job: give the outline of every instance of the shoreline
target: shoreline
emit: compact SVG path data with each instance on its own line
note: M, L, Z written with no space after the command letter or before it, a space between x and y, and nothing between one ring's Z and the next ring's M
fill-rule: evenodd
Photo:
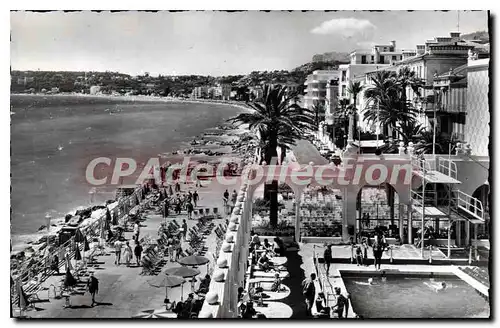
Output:
M252 110L246 103L238 101L224 100L202 99L179 98L173 97L148 96L142 95L112 95L98 94L94 95L78 93L63 93L51 94L35 93L31 94L21 93L10 93L11 96L21 96L26 97L30 96L47 97L73 97L90 98L103 99L127 101L135 102L136 101L151 102L180 103L206 104L210 104L231 106L245 110Z
M49 232L44 224L36 231L32 233L15 235L10 237L11 247L10 255L11 259L16 259L21 253L25 253L25 259L29 259L33 257L37 257L40 250L43 251L46 246L48 235L51 238L57 238L62 228L66 225L64 216L52 218L50 223L51 227ZM71 97L100 98L150 102L205 103L219 105L233 106L245 110L251 110L247 106L233 102L204 100L185 99L171 98L173 99L145 96L114 96L106 95L66 94L49 95L37 94L12 94L10 95L28 96L54 96ZM228 123L224 122L215 126L207 126L201 134L192 136L193 139L198 140L202 139L207 136L214 139L211 143L218 144L225 141L224 138L236 138L235 136L228 133L240 130L249 133L253 133L247 129L230 123L228 129L221 128ZM92 224L103 216L102 209L97 209L91 212L90 216L79 223L78 228L82 228ZM241 145L236 144L230 145L231 150L226 155L237 157L245 158L245 151ZM103 207L107 205L103 203L102 204L82 205L73 210L67 214L76 215L77 210L87 209L97 206ZM120 197L111 202L107 206L111 210L120 203L127 197ZM192 150L196 149L197 145L192 145L187 148ZM180 148L172 152L182 153L183 149ZM218 130L219 133L212 134L213 130ZM142 188L142 186L136 186L136 190ZM115 192L120 188L116 187ZM206 155L209 157L216 155ZM164 156L169 153L163 153Z

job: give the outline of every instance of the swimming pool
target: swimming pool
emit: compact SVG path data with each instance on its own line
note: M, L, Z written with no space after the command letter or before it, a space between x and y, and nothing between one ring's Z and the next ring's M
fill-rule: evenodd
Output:
M362 274L343 273L342 276L346 289L350 293L352 306L355 313L364 318L488 318L490 314L489 304L481 294L468 284L453 274L437 275L432 279L429 274L422 275L408 274L387 275L386 281L382 281L379 274L372 274L374 285L366 285L369 276L367 272ZM439 284L444 281L449 286L443 291L437 292L426 284Z

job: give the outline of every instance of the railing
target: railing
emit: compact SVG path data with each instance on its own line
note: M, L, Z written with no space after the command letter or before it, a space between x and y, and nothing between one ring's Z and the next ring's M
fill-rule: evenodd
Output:
M412 169L415 171L421 172L424 174L432 170L431 166L428 160L426 160L416 156L411 156L411 161Z
M439 157L438 160L438 171L456 180L458 175L457 172L457 167L455 162L450 159L442 158L444 157Z
M46 250L49 246L49 241L47 238L46 246L37 253L33 254L30 258L17 265L21 268L16 278L23 286L31 282L31 285L25 289L25 293L35 290L49 277L52 272L50 268L51 258L45 254ZM120 215L122 221L129 211L127 209L132 201L137 205L138 196L142 199L142 188L138 187L132 194L127 197L121 198L113 211L116 215ZM102 225L106 217L106 213L105 213L90 224L85 226L80 229L83 234L93 238L99 236ZM75 236L72 236L64 243L51 251L51 254L60 254L63 252L68 255L70 261L74 258L75 250L72 246L75 242ZM59 259L59 268L65 265L66 258ZM83 245L77 245L82 252ZM18 294L13 299L14 303L17 300ZM67 249L71 250L66 253Z
M484 221L484 213L483 206L481 201L463 192L458 190L456 193L456 207L474 216L479 219Z
M319 282L321 291L325 294L326 301L326 305L330 307L330 297L335 300L335 295L332 288L327 276L326 278L322 271L323 270L320 270L318 262L318 258L316 255L316 245L314 245L313 250L313 261L318 281Z

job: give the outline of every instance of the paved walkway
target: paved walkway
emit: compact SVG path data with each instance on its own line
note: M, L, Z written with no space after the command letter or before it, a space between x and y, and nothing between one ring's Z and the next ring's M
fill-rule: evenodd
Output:
M97 257L98 267L88 269L93 272L99 281L99 292L96 297L97 306L90 308L91 298L89 292L82 295L71 295L71 308L64 308L65 299L55 299L48 296L48 290L43 290L37 294L47 302L36 303L36 309L24 312L29 318L130 318L144 309L160 309L164 307L165 289L151 287L147 281L155 276L140 275L143 267L127 267L123 265L118 266L114 265L114 255L110 255L111 249L107 247L105 255ZM210 188L206 187L199 189L200 199L197 206L210 208L217 207L222 208L222 195L226 187L214 184ZM151 210L145 213L146 220L141 225L141 238L146 235L156 238L158 228L163 220L162 216ZM205 256L211 260L210 267L212 267L214 260L213 255L216 245L216 234L211 234L207 237L205 245L209 248ZM168 298L172 301L179 301L181 297L181 287L168 289ZM64 276L51 276L42 286L47 288L52 284L59 286ZM180 225L187 216L184 212L177 216L170 216L167 221L176 220ZM191 291L191 283L185 282L183 291L184 300ZM202 272L198 277L203 278L207 271L207 265L197 268ZM162 271L168 268L181 266L173 262L167 262ZM196 224L198 220L187 220L189 228ZM124 236L128 240L132 240L132 232L125 232ZM225 222L225 218L213 221L216 227L220 222ZM238 191L240 185L230 186ZM190 186L180 185L183 190ZM135 243L131 242L132 248ZM13 311L15 316L17 311Z

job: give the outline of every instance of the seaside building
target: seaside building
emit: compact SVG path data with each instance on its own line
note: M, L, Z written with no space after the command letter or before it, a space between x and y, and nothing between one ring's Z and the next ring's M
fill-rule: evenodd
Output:
M99 93L101 89L101 87L99 86L91 86L90 89L90 93L91 95L95 95Z
M339 80L339 70L315 70L312 74L308 75L304 84L305 88L304 93L304 107L311 108L316 104L327 106L327 86L330 81L335 80ZM334 94L330 92L330 97ZM331 102L328 106L332 106Z
M407 99L412 101L421 113L418 117L419 122L429 128L434 118L434 110L439 111L438 99L436 89L444 86L453 84L453 92L449 93L446 97L464 97L463 84L464 70L470 57L484 58L488 57L489 46L468 41L460 40L460 32L451 32L449 37L435 37L434 39L426 40L425 44L416 46L415 56L409 56L414 52L404 51L402 60L392 63L392 65L373 70L357 76L356 79L363 81L366 90L371 86L371 78L377 71L388 70L396 72L401 68L405 66L415 73L416 77L421 79L424 85L420 92L420 98L409 86L407 90ZM455 133L460 137L463 133L459 126L464 119L461 115L448 116L441 120L443 124L442 132ZM363 110L367 104L363 93L358 100L360 104L359 108ZM383 127L383 131L397 137L395 132ZM455 131L451 128L455 126ZM362 122L365 127L366 123Z
M208 87L204 86L197 86L199 87L195 87L192 92L192 98L198 99L199 98L207 98L208 96Z
M230 84L221 84L221 92L222 100L230 100L231 94L231 90L232 88Z
M351 103L354 101L351 96L347 91L349 84L356 81L363 81L364 75L368 72L390 67L403 58L403 52L396 49L396 41L391 41L390 44L380 45L374 45L370 50L362 49L356 50L350 53L350 63L341 65L339 66L340 74L340 81L338 86L339 90L339 97L350 99ZM363 106L361 102L363 97L363 93L358 95L358 121L357 119L358 125L362 130L368 129L364 121L360 119Z

